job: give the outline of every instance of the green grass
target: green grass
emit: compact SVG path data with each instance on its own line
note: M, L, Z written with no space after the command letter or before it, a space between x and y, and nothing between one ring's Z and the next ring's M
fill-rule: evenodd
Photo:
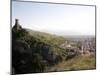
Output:
M53 67L49 68L49 71L64 71L64 70L68 71L71 70L69 71L76 70L84 70L95 69L96 68L96 64L95 60L96 62L95 56L96 55L92 54L89 56L86 55L82 56L83 55L75 57L66 61L62 61L64 62L58 64Z

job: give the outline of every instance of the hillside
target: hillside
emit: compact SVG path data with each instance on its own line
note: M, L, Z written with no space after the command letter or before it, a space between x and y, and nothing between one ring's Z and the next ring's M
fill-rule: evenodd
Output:
M61 36L51 34L43 32L36 31L28 29L23 28L18 22L18 20L16 20L15 24L12 29L12 73L13 75L16 74L34 73L48 72L55 71L73 70L90 69L95 69L95 39L89 39L91 40L84 38L87 40L83 41L72 41L72 37L70 40L66 40L68 39Z
M25 30L28 31L29 34L35 38L40 40L41 41L42 41L46 43L57 45L61 44L63 42L67 40L63 37L61 36L60 36L47 33L43 32L35 31L28 29Z
M44 72L45 69L49 66L51 66L57 63L58 63L66 58L66 53L64 49L59 47L60 44L66 40L63 37L49 34L48 33L33 31L29 29L25 29L21 27L18 29L15 28L17 27L13 27L12 30L12 65L14 72L19 74L20 73L24 73L39 72Z

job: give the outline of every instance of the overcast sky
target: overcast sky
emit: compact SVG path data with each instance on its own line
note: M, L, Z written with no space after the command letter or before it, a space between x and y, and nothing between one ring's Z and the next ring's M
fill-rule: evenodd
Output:
M65 35L95 35L95 7L93 6L87 6L71 5L55 4L38 3L30 2L12 2L12 26L13 26L15 22L15 18L19 19L20 26L21 25L23 26L21 27L28 28L34 30L45 32L52 33L52 34Z

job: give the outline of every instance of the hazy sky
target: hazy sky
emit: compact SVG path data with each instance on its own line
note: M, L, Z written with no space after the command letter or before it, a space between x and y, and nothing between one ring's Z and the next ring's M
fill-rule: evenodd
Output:
M38 3L30 2L12 2L12 26L13 26L15 22L15 18L19 19L19 23L23 26L21 27L28 28L34 30L45 32L56 34L63 35L95 35L95 7L93 6L87 6L71 5L55 4Z

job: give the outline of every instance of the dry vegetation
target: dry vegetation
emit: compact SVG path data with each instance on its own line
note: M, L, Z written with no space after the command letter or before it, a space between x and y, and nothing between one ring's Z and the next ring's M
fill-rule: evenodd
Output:
M64 62L58 64L53 67L49 68L50 71L64 71L64 70L68 71L68 70L72 71L77 70L81 70L94 69L96 68L96 64L95 59L96 61L95 57L96 59L95 54L90 54L92 55L83 55L77 56L73 58L66 61L62 61Z

